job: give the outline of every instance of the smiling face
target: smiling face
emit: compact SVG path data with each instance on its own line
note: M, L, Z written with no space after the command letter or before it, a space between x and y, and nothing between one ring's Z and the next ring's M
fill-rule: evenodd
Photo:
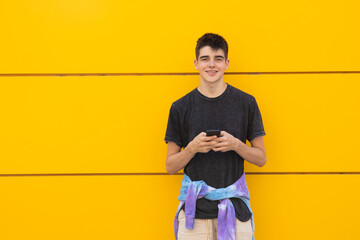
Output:
M201 82L212 83L223 81L224 71L228 69L229 59L225 59L224 51L222 49L214 50L209 46L206 46L200 49L199 59L194 60L195 68L199 71Z

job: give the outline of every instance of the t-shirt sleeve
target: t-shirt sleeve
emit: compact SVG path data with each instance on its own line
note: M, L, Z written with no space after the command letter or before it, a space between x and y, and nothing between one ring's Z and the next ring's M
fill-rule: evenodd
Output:
M261 115L260 110L258 106L255 98L253 98L249 103L249 109L248 122L247 137L248 141L250 141L259 136L263 136L266 135L265 133Z
M165 142L168 143L168 141L171 141L176 143L180 148L183 147L183 143L181 139L181 133L180 116L179 111L175 108L174 104L172 104L169 115L167 127L165 137Z

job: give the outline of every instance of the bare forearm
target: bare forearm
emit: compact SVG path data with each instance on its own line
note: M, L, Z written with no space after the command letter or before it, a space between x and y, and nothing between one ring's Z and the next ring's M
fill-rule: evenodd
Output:
M188 146L181 151L172 155L168 156L166 160L166 169L169 174L174 174L176 173L185 167L192 158L194 157L195 153L190 150Z
M260 167L264 166L266 162L266 155L260 148L252 147L248 146L240 140L238 138L236 143L234 151L238 153L241 157L251 163Z

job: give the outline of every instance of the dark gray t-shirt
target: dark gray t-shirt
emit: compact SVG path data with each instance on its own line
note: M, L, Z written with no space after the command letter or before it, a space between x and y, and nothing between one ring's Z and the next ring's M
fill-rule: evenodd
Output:
M184 148L200 133L212 129L218 129L229 133L243 142L250 141L256 137L265 135L261 114L256 101L253 96L227 84L226 90L220 95L214 98L210 98L200 93L196 88L181 98L171 104L167 128L165 136L165 142L171 141ZM238 180L244 172L244 159L234 151L220 152L215 152L211 150L206 153L197 153L184 168L184 173L188 175L192 181L202 180L207 184L215 188L221 188L229 186ZM218 217L218 207L219 201L213 201L202 198L197 200L195 218L204 219L212 219ZM246 205L241 199L235 198L230 198L234 206L236 213L236 217L241 221L248 221L251 217L251 213Z

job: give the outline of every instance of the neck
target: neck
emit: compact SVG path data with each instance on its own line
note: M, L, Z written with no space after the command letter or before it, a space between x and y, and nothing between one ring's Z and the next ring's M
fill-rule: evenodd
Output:
M209 83L205 83L201 82L199 87L197 89L204 95L210 98L213 98L219 96L224 92L227 87L227 83L226 83L223 81L219 82Z

